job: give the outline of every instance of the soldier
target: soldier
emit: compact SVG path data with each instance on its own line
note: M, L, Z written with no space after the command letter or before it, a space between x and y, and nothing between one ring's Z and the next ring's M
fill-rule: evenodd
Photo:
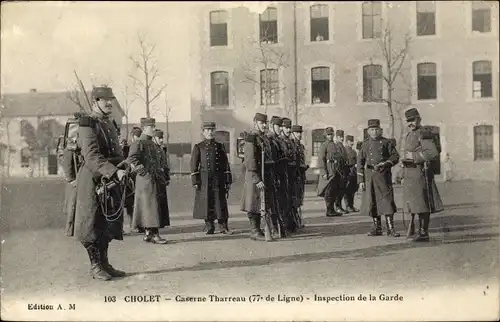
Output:
M241 210L247 213L251 226L251 233L250 238L256 240L263 240L264 234L261 228L261 200L265 203L266 211L269 210L272 194L272 172L273 164L268 162L271 161L271 147L266 132L268 128L267 119L267 115L260 113L256 113L253 120L255 132L247 134L244 150L245 158L245 176L243 188ZM264 166L264 177L262 174L262 159L261 155L263 150L265 155ZM264 200L261 199L261 192L264 192ZM265 217L266 225L268 224Z
M62 159L63 163L62 166L66 181L67 181L65 192L64 210L67 216L66 227L66 236L73 236L74 230L74 224L76 208L76 179L79 168L81 164L80 156L66 148L63 151Z
M342 152L338 147L333 140L334 134L334 129L328 126L325 130L325 134L326 140L321 146L318 153L318 157L320 168L320 176L318 182L318 190L317 195L324 198L326 205L326 217L341 216L343 215L335 209L335 202L340 190L341 182L343 174L339 166L339 162L342 157Z
M302 222L301 210L304 200L306 177L306 172L309 167L305 161L305 147L301 142L303 130L302 126L298 125L293 125L291 129L294 143L296 147L296 167L297 179L295 184L296 190L294 205L297 210L298 217L300 226L299 225L299 229L305 227Z
M298 210L294 206L295 192L294 184L297 178L296 165L296 155L295 146L292 141L291 134L292 121L288 118L282 118L282 139L285 143L284 156L287 162L287 184L286 188L287 194L287 204L286 215L289 219L286 228L291 233L295 232L298 227L299 229L299 223L297 222Z
M167 244L166 240L160 236L159 229L170 225L169 211L166 190L170 180L168 165L162 152L153 139L155 124L155 119L151 118L141 118L142 134L140 138L131 144L128 160L136 174L136 179L133 217L132 226L136 228L141 227L145 227L145 232L144 241L156 244Z
M119 140L116 129L109 117L112 109L112 102L115 98L110 87L93 87L92 94L93 103L91 114L80 117L79 122L78 136L79 146L83 160L83 164L78 171L76 191L77 196L74 229L74 234L87 250L91 264L91 274L93 278L101 280L108 280L112 278L125 276L124 272L115 269L109 264L108 255L108 249L109 243L112 239L123 240L123 234L122 227L124 218L120 215L117 219L111 220L107 218L110 214L105 213L96 193L97 186L103 179L112 180L116 178L121 181L126 172L116 167L124 158L119 144Z
M125 208L129 221L130 230L132 230L132 222L133 216L134 200L135 196L134 194L134 190L136 179L136 173L131 173L130 178L134 184L132 187L127 187L126 193L127 197L125 201ZM142 134L142 128L134 126L131 132L131 143L132 143L138 140ZM124 158L128 158L129 153L130 149L130 144L127 142L122 146ZM137 227L136 232L141 234L145 232L144 227Z
M268 133L272 153L272 157L274 164L273 174L275 175L273 187L273 192L276 197L271 205L272 209L272 218L273 226L272 231L273 237L278 237L278 231L281 238L285 238L287 235L287 228L289 225L289 221L288 214L285 212L288 206L287 191L287 159L285 158L284 151L286 146L284 141L280 135L281 133L282 119L277 116L272 116L270 123L270 129Z
M335 142L338 148L341 152L342 158L340 158L338 162L340 179L338 189L338 194L335 203L336 211L342 214L348 214L350 211L345 210L342 205L342 201L346 193L347 178L349 173L349 168L347 162L347 153L343 143L344 141L344 130L337 130L335 137Z
M433 136L430 128L421 126L421 118L417 109L411 108L405 112L406 121L410 130L405 139L403 164L404 170L404 184L403 191L405 212L406 211L412 214L412 219L410 227L410 236L414 235L414 229L413 218L417 213L419 217L419 231L417 236L415 236L414 241L429 241L429 235L428 231L430 219L430 214L439 212L443 210L443 206L434 178L434 173L430 163L434 159L439 157L439 152L433 140Z
M354 207L354 196L358 189L356 164L357 162L357 152L353 149L354 141L354 137L351 135L346 135L346 144L345 148L347 156L347 164L349 171L347 177L345 189L344 199L346 204L346 210L349 212L358 212L359 210Z
M368 122L368 130L369 138L363 142L357 161L358 179L360 183L360 189L364 191L362 202L362 213L373 217L374 229L367 235L372 236L378 236L382 235L381 215L385 215L386 219L387 231L388 236L398 237L401 235L396 232L394 224L394 214L397 209L394 200L392 181L391 168L399 162L399 155L395 147L391 141L381 135L380 120L371 118Z
M191 173L192 183L195 189L195 196L193 212L194 219L205 219L206 234L214 234L215 230L214 222L217 218L219 229L222 234L231 234L228 227L228 219L229 215L227 199L232 181L232 176L230 165L224 145L214 139L214 132L216 128L216 122L204 122L203 127L203 132L204 140L194 145L191 157Z
M157 145L164 154L167 159L167 163L169 161L168 158L168 151L167 147L164 143L164 133L163 131L159 129L155 129L153 139Z

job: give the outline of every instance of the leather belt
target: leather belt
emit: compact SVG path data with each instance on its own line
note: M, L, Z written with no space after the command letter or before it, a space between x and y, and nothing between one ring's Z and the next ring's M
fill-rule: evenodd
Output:
M403 163L403 167L406 168L418 168L418 165L414 163Z
M366 165L366 168L369 169L374 170L374 166L370 165Z

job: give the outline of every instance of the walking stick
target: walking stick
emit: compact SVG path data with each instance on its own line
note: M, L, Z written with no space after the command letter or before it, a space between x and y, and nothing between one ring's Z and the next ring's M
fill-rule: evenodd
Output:
M265 242L269 242L273 241L270 225L270 220L267 209L266 210L265 192L266 186L264 186L260 193L261 202L260 207L261 205L261 217L264 221L264 228ZM261 174L262 182L264 182L265 174L265 169L264 165L265 159L265 153L264 140L262 140L261 153Z

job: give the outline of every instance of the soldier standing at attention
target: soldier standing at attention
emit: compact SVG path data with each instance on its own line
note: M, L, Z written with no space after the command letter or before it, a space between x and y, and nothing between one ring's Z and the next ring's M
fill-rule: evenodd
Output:
M347 153L343 143L344 141L344 130L337 130L335 137L335 142L341 154L341 156L338 161L340 179L338 188L339 192L336 198L335 205L337 212L342 214L346 214L350 211L345 210L342 205L342 201L346 193L347 178L348 176L349 170L347 162Z
M298 227L297 216L298 215L297 210L294 206L295 194L295 183L297 178L296 165L296 155L295 146L292 140L291 133L292 121L288 118L282 118L282 138L284 142L286 147L284 153L285 158L287 162L287 184L286 188L287 192L287 204L288 206L286 210L287 216L289 218L288 223L286 227L287 231L294 233Z
M320 166L320 176L318 184L318 196L324 197L326 205L326 217L342 216L342 213L337 212L335 208L335 203L336 199L339 194L339 187L342 176L340 174L340 170L338 164L339 157L341 153L333 140L334 134L334 129L328 126L325 130L325 134L326 140L321 146L318 153L318 158Z
M130 228L132 231L132 223L134 203L134 191L129 191L128 188L126 192L128 196L125 201L125 208L129 222ZM134 127L131 131L131 143L132 143L139 139L142 133L142 129L139 127ZM130 144L125 144L122 146L124 158L128 158L129 153L130 149ZM135 187L136 177L136 173L130 173L130 177L133 182ZM136 232L141 234L145 232L143 227L137 227Z
M194 145L191 157L191 173L192 183L195 189L195 196L193 212L194 219L201 219L205 220L206 234L214 234L215 230L214 222L217 218L219 229L222 234L231 234L228 227L228 221L229 213L228 209L227 198L232 182L232 174L230 169L230 165L224 145L214 139L214 132L216 128L216 122L205 122L203 125L203 132L204 140Z
M364 191L362 202L362 213L371 216L373 220L374 227L368 236L378 236L382 235L381 215L385 215L387 227L387 236L399 237L401 235L396 232L394 224L394 214L397 210L394 200L394 196L393 192L391 168L399 162L399 155L396 148L391 141L381 135L380 121L377 119L372 119L368 121L368 130L369 138L363 142L357 161L358 179L360 183L360 189Z
M413 217L418 213L419 219L419 231L417 236L415 236L414 241L429 241L429 235L428 231L430 220L430 214L439 212L443 210L443 205L434 178L434 173L431 165L431 161L440 156L437 148L430 128L421 126L421 118L417 109L411 108L405 112L406 121L410 130L405 139L403 164L404 170L404 183L403 187L404 205L406 211L412 214L412 219L410 229L410 235L414 235Z
M354 200L355 194L358 189L356 163L357 165L357 152L353 149L354 141L354 137L351 135L347 135L346 140L345 149L347 157L347 161L348 173L346 182L344 199L346 204L346 210L349 212L358 212L359 210L354 207Z
M90 115L80 117L78 135L78 140L84 164L80 167L77 175L76 192L77 197L74 227L74 236L81 242L88 252L91 264L91 274L94 279L109 280L113 277L120 277L125 276L125 272L114 269L109 263L108 256L109 242L114 239L123 241L123 216L113 221L108 221L99 201L96 192L97 184L104 178L110 180L116 178L121 181L126 172L116 167L124 159L119 143L119 138L115 127L109 117L112 110L112 102L115 98L110 87L93 87L92 94L92 111Z
M293 125L291 129L296 152L296 165L297 179L295 184L296 186L296 192L294 202L294 206L297 210L297 214L299 215L300 222L300 228L305 227L302 223L302 218L299 214L299 210L302 206L304 201L306 178L306 172L309 167L306 163L305 158L305 147L301 142L303 130L302 126L298 125Z
M251 233L250 238L254 240L264 240L264 234L261 228L261 192L264 190L266 210L269 210L269 203L272 191L269 187L272 187L272 164L265 165L264 174L264 178L262 175L262 160L261 156L263 149L265 156L265 162L270 160L271 147L266 132L268 128L267 119L267 115L260 113L256 113L253 120L255 132L247 134L244 150L245 175L242 196L242 203L241 210L247 213L251 227Z
M166 188L170 181L168 165L165 161L161 151L153 139L155 127L155 119L151 118L141 118L142 134L140 138L131 144L128 160L136 174L135 196L134 203L133 219L132 223L133 227L145 227L145 232L144 241L156 244L166 244L166 240L160 236L159 229L170 225L168 202L166 194Z

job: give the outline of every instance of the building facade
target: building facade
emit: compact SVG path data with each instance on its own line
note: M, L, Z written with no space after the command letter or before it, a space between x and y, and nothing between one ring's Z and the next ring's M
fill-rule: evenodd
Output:
M423 2L318 2L278 3L251 8L220 3L200 5L191 26L191 111L193 132L199 131L202 120L213 120L217 122L222 137L229 141L231 161L236 164L236 139L239 133L252 127L252 118L255 112L265 112L269 115L287 116L305 127L303 138L309 161L313 161L323 139L322 130L328 126L340 129L362 141L368 118L380 118L385 136L394 136L399 142L407 130L401 120L405 110L411 106L418 108L426 125L433 125L439 134L443 158L448 153L452 160L455 179L479 179L499 181L499 116L498 3L469 1ZM387 103L391 101L394 127L389 116Z

